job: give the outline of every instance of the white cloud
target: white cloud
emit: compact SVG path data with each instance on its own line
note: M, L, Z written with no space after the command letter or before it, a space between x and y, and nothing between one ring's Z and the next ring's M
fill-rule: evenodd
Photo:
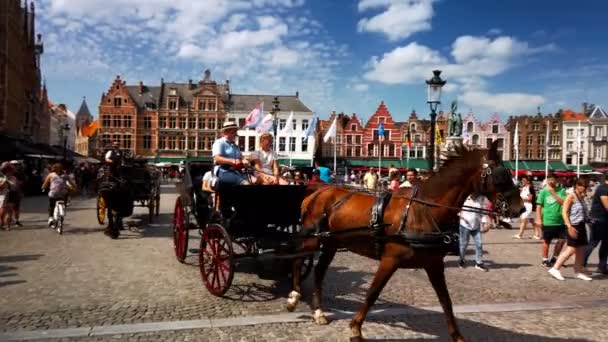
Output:
M508 114L519 114L532 111L547 101L543 96L526 94L524 93L506 93L494 94L482 91L472 91L470 92L466 92L458 98L466 105L472 107L477 111L485 110L491 112L498 112Z
M356 84L353 89L359 92L365 92L369 90L369 85L367 84Z
M128 83L135 83L140 80L157 84L162 76L167 80L182 82L190 78L201 77L202 70L210 68L216 80L231 79L233 91L279 94L300 92L300 96L309 107L327 109L333 95L337 60L347 54L348 49L332 40L327 34L322 25L305 12L294 10L304 4L304 0L108 0L101 1L66 0L40 0L39 11L46 14L37 18L45 38L44 73L52 77L84 82L103 80L103 92L116 74L121 74Z
M382 58L373 57L368 64L371 70L364 75L366 79L389 84L410 83L415 83L423 80L428 76L429 70L440 67L448 63L438 52L427 47L414 42L403 47L399 47L390 52L384 54Z
M385 34L390 41L395 41L406 38L417 32L426 31L431 29L431 25L430 21L433 16L433 8L432 4L433 0L360 0L358 7L360 12L381 8L385 11L370 18L363 18L358 23L358 32L375 32Z
M431 76L431 70L438 69L443 70L442 77L449 80L444 91L459 94L461 100L467 105L477 109L514 113L536 107L546 101L543 96L520 93L513 93L495 94L487 89L487 82L488 78L499 75L513 67L524 58L544 52L556 50L553 44L537 47L532 47L527 43L508 36L502 36L493 38L470 36L461 36L456 39L451 47L450 56L443 56L440 52L415 42L396 48L380 57L373 56L367 64L368 71L364 75L364 79L389 84L421 84Z

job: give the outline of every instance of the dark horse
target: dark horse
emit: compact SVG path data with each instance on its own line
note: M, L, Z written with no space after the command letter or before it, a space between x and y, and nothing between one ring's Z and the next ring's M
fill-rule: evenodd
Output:
M424 182L418 190L402 189L397 191L383 203L376 195L337 187L322 187L305 199L302 204L303 237L296 252L308 252L321 249L315 272L312 305L316 324L328 324L321 305L323 278L338 248L346 248L357 254L380 260L379 267L367 293L365 302L350 323L352 335L351 340L362 341L361 327L367 313L394 272L399 268L424 268L441 304L447 319L449 335L453 341L465 341L457 328L444 275L444 259L447 249L443 240L453 229L459 211L470 194L475 193L485 195L504 216L515 217L525 208L508 170L503 167L496 151L498 144L493 144L490 150L477 150L469 151L463 148L456 148L459 155L448 158L437 173ZM299 276L303 259L295 259L293 266L293 290L289 295L287 307L290 311L295 309L301 293Z
M98 190L99 194L104 200L107 209L108 225L104 233L113 239L117 239L118 238L123 227L123 218L132 215L134 207L132 191L128 177L109 175L111 174L106 173L106 177L104 177L104 181L101 182Z

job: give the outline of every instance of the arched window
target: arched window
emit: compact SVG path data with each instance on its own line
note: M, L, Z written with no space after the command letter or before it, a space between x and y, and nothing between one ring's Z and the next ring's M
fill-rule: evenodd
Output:
M410 126L410 131L415 132L416 130L416 124L414 123L413 122Z
M474 126L473 122L468 122L467 125L467 132L472 132L474 130Z
M473 134L472 140L472 144L474 145L478 145L479 143L479 137L476 133L474 136ZM471 124L473 123L468 123Z

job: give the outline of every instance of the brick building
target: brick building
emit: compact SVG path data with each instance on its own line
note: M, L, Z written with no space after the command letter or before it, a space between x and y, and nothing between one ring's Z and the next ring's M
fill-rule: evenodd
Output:
M370 157L395 158L401 158L401 150L402 142L400 132L400 128L395 122L383 101L382 101L375 113L370 118L365 125L363 135L363 152L365 156ZM381 123L384 125L384 136L379 136L378 130Z
M513 116L509 117L506 127L509 133L509 143L513 145L516 122L519 123L519 143L517 147L519 151L520 169L532 172L545 170L545 144L547 125L549 128L549 143L548 147L549 155L549 169L552 171L568 171L562 161L562 113L558 112L554 114L542 115L540 112L535 115L531 115ZM515 151L515 146L510 146L510 155L511 165L516 158Z
M41 101L41 85L40 56L43 52L43 46L40 35L36 35L35 20L35 8L33 2L21 7L21 0L2 0L0 4L0 133L17 138L46 143L49 136L49 125L50 119L48 111L43 110L45 103Z
M107 93L103 94L99 109L101 125L99 131L100 141L99 148L105 149L114 141L120 142L123 149L130 150L133 155L148 158L175 160L189 158L210 157L212 144L217 137L226 115L229 102L229 82L218 84L211 79L210 71L206 70L203 80L195 83L191 80L187 83L166 83L161 79L160 86L147 86L141 82L134 86L127 85L118 75Z

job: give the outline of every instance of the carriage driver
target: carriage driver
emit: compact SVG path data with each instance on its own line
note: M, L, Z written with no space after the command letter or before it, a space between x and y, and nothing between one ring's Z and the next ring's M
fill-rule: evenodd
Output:
M105 156L105 161L108 166L109 166L110 172L114 176L117 172L118 168L121 164L122 160L122 154L120 150L120 146L118 142L113 142L112 145L112 149L107 152Z
M235 143L235 139L237 135L238 126L234 122L226 121L221 129L223 136L215 141L212 148L212 154L215 166L213 171L217 177L220 184L231 185L245 185L249 184L245 176L238 170L245 166L249 166L249 161L244 159L239 148Z

